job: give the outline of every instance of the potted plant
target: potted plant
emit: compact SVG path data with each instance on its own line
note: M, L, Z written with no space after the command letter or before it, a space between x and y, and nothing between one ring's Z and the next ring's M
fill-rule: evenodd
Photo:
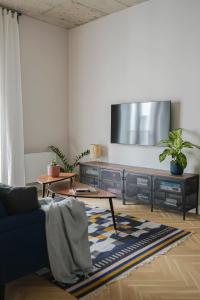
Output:
M51 163L48 165L47 170L48 176L55 177L59 177L60 169L60 167L57 163L55 159L53 159Z
M187 148L195 148L193 147L200 149L200 147L196 145L195 145L188 141L184 141L182 138L182 128L176 129L169 132L168 139L164 140L162 140L158 143L163 145L167 148L159 155L159 158L160 162L164 161L168 155L169 156L173 157L170 163L170 170L172 175L182 175L185 168L186 168L187 164L187 159L186 155L182 152L182 149Z
M51 151L57 155L57 156L60 160L62 164L61 169L60 167L61 172L65 172L69 173L73 172L76 167L79 163L81 159L85 156L89 155L91 151L87 150L76 156L73 163L71 165L69 162L67 158L63 152L62 150L61 150L57 147L53 145L51 145L47 148Z

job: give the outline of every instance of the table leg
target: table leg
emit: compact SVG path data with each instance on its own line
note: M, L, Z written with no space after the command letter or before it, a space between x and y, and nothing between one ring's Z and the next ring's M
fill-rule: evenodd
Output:
M115 218L113 205L112 198L113 197L109 198L109 202L112 216L113 221L114 229L117 230Z
M153 212L153 207L154 209L153 204L153 200L151 200L151 212Z
M42 196L44 199L45 195L45 183L43 183L42 186Z
M49 191L50 193L49 188L51 184L50 182L47 187L47 191L46 196L49 197Z

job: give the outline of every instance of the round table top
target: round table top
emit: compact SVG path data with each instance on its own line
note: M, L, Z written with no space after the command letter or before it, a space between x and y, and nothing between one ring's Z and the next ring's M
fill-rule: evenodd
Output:
M78 182L73 182L72 187L70 186L69 182L58 182L60 183L56 183L49 186L48 190L53 193L66 196L70 196L84 198L116 198L116 195L104 190L98 188L94 188L96 189L96 192L92 192L76 193L75 189L78 188L91 188L91 186Z

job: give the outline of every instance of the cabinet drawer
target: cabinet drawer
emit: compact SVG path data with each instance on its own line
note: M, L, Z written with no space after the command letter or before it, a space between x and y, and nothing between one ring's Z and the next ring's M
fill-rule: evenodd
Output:
M151 176L143 175L144 174L139 174L129 173L125 172L125 185L128 186L134 185L140 187L147 189L151 189Z
M81 176L80 180L81 182L82 183L96 187L99 187L99 183L98 178L86 176Z
M105 169L101 169L100 172L100 180L103 181L105 180L110 181L121 182L123 177L123 173L122 171L110 170Z
M117 182L101 181L100 182L100 188L102 189L110 192L117 195L118 197L122 197L122 185L119 181L117 184Z
M173 181L167 180L156 178L154 180L154 190L160 190L158 191L168 192L181 193L182 191L182 183L178 181Z
M135 189L127 190L129 189L125 190L124 197L127 200L133 200L133 201L149 203L151 202L151 192L145 191L140 189L136 187Z
M101 188L115 194L119 197L122 197L123 189L123 173L122 171L110 170L105 169L101 169L100 172L100 188Z
M99 175L99 169L94 167L86 166L81 166L80 169L80 174L83 176L87 176L98 177Z
M155 205L166 207L174 209L180 209L182 208L182 204L183 200L181 194L173 193L174 192L159 191L155 191L154 193L154 197L153 201Z

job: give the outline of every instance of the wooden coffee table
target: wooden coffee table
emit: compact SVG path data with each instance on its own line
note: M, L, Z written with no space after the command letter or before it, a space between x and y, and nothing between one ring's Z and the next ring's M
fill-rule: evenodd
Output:
M41 174L38 178L37 176L37 182L40 184L42 184L42 197L45 197L46 185L51 185L53 183L65 180L70 179L71 186L72 184L73 178L77 177L76 176L76 173L60 173L59 177L53 177L46 175L48 174L42 175ZM48 189L47 192L48 194Z
M116 224L114 212L113 203L112 199L117 197L113 194L107 191L101 189L95 188L96 189L96 193L91 193L93 192L87 193L76 194L75 190L73 189L78 188L91 188L91 186L78 182L73 182L72 186L68 185L70 184L66 182L62 182L60 183L53 184L48 188L51 193L52 193L52 197L54 197L56 193L57 194L65 196L71 196L77 198L93 198L108 199L110 207L113 223L115 231L117 229Z

